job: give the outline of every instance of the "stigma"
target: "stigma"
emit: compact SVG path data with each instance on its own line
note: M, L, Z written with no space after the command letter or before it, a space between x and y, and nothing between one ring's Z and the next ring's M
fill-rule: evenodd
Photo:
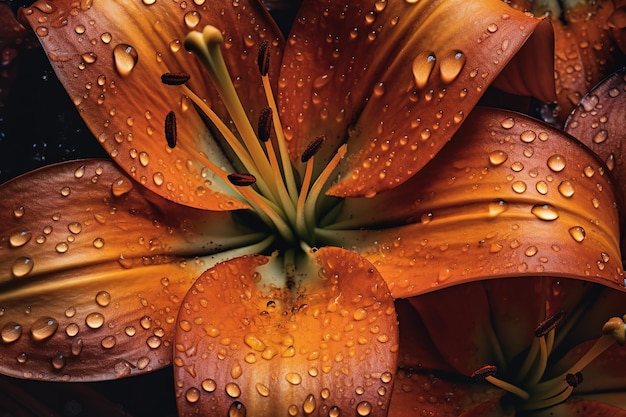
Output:
M182 89L183 94L195 104L195 108L204 115L219 132L230 155L234 155L233 166L240 167L244 172L229 172L207 160L204 164L233 191L254 215L254 222L251 226L258 229L260 225L274 237L272 248L300 248L306 252L316 245L317 238L316 233L320 207L327 209L332 198L323 194L333 172L346 153L346 144L339 147L330 161L314 179L315 155L324 145L326 137L313 137L297 163L303 166L294 166L290 158L276 103L269 78L270 61L269 46L266 40L260 44L257 63L268 105L258 111L260 115L255 128L250 121L238 96L221 52L222 34L215 26L206 26L202 32L193 31L188 34L184 43L186 50L193 52L206 69L235 127L233 132L202 98L188 87L189 75L183 72L164 73L161 79L164 84ZM176 132L176 117L173 111L166 116L164 127L167 144L171 148L176 146L178 139Z

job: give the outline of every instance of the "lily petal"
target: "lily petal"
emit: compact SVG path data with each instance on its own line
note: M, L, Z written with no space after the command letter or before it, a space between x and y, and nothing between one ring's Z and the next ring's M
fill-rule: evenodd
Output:
M293 27L284 54L280 85L281 114L293 160L300 155L311 139L324 134L329 142L318 152L318 161L325 162L344 141L353 156L344 159L339 168L342 180L331 188L330 194L338 196L370 196L396 186L408 179L429 161L450 138L487 88L529 38L539 36L538 43L551 46L549 27L533 36L536 27L549 24L515 11L498 0L481 2L454 1L380 2L367 7L327 1L305 2ZM532 74L552 87L552 68L542 67ZM536 62L543 60L541 51L552 57L550 47L537 52ZM533 90L524 92L543 97L551 92ZM457 31L459 22L467 22L462 38Z
M396 375L396 380L392 397L392 403L390 407L389 416L398 417L403 417L433 415L468 417L506 417L513 415L504 412L497 402L503 393L487 386L472 385L464 381L452 381L448 379L430 374L412 372L407 370L399 370Z
M372 265L356 254L339 248L323 248L312 254L312 260L296 267L294 285L291 289L277 283L285 279L282 260L261 256L237 258L217 265L202 275L187 294L178 318L174 363L179 411L182 416L196 415L199 410L210 410L217 415L244 415L263 416L342 413L375 416L385 416L390 399L398 346L397 319L392 299L384 282Z
M624 109L626 105L626 68L622 68L606 78L581 99L579 103L567 120L564 130L578 139L596 153L613 173L622 194L622 198L626 198L626 167L623 161L624 156L623 145L625 135L624 128Z
M23 18L32 26L46 50L56 72L92 132L112 158L132 177L159 195L184 205L213 210L230 210L246 206L234 199L229 188L220 182L205 166L207 158L226 170L230 165L191 102L178 89L160 84L160 77L162 73L184 71L191 75L190 88L207 99L208 103L227 121L226 113L200 64L191 53L186 52L182 44L187 33L200 25L211 24L224 28L225 48L233 50L224 56L234 79L245 79L238 91L253 118L266 105L256 59L258 45L264 38L279 47L282 37L260 2L253 1L245 4L224 1L221 6L215 2L198 6L193 2L185 3L185 7L176 2L115 1L79 3L71 1L41 1L22 11ZM163 131L166 114L176 111L179 141L174 149L168 148ZM274 67L279 65L281 47L272 48ZM258 84L248 81L259 78ZM237 11L222 12L238 7Z
M615 52L615 43L607 22L615 9L612 1L600 1L596 2L576 2L566 6L559 14L552 14L552 21L555 33L555 74L557 89L558 116L561 121L565 120L588 90L618 67L623 60ZM539 14L543 14L544 10L533 10Z
M457 135L441 153L438 160L446 162L446 167L433 163L404 185L368 201L346 200L342 213L331 227L337 230L327 234L328 244L353 247L374 264L385 278L395 297L406 297L471 280L507 276L547 275L575 277L619 288L625 287L619 249L619 220L615 195L605 168L593 155L572 138L534 119L504 111L476 108ZM358 230L366 225L387 226L379 230Z
M172 332L179 303L194 279L215 261L209 257L193 260L199 247L206 253L221 251L250 242L244 230L237 227L228 212L207 212L176 205L136 186L109 161L79 161L57 165L30 173L3 185L0 211L11 220L0 224L0 333L1 368L3 373L23 378L44 378L50 380L82 380L109 379L153 370L171 363Z

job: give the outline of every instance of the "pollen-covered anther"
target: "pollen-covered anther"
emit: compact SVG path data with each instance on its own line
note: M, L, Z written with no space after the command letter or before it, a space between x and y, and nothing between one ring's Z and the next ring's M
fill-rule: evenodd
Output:
M174 112L170 111L166 116L165 121L164 128L166 140L169 148L173 148L176 146L177 140L176 117Z
M270 136L273 126L273 121L272 117L273 113L272 109L270 107L266 107L262 109L259 118L258 127L257 132L259 140L263 142L267 142L269 140Z
M575 388L583 382L583 376L581 372L577 372L575 373L568 373L566 376L566 381L568 385Z
M626 341L626 315L623 317L612 317L603 325L602 330L602 334L612 336L615 341L620 345L624 345Z
M555 329L558 324L562 321L565 315L564 311L558 311L547 318L538 324L535 330L535 337L543 337L547 335L551 330Z
M489 376L495 376L497 373L497 367L493 365L486 365L482 367L473 372L471 376L474 379L478 379L478 380L487 378Z
M270 65L270 56L269 54L270 50L268 41L265 40L260 43L257 60L259 70L262 76L266 76L268 73Z
M244 173L232 173L227 176L228 180L235 186L250 186L256 183L256 179L253 175Z
M163 84L176 86L185 84L190 79L190 75L184 72L180 72L176 73L165 73L161 75L161 80Z
M309 144L302 154L301 159L302 162L305 163L315 155L321 148L326 139L326 136L322 135L316 138L312 141Z

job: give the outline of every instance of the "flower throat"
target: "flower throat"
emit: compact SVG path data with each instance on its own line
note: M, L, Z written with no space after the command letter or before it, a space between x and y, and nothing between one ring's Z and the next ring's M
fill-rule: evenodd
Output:
M193 52L206 68L238 132L238 138L211 108L185 84L191 77L184 73L167 73L162 76L163 84L180 86L183 92L210 121L220 133L247 173L228 173L208 160L204 162L211 171L241 197L257 217L274 232L267 244L278 249L282 246L292 248L300 247L306 252L316 244L316 206L322 194L322 189L346 152L346 144L341 146L327 165L314 181L313 174L315 155L323 145L325 137L321 136L312 140L301 156L301 162L306 166L301 180L291 162L268 75L269 67L269 47L266 40L261 43L258 56L258 65L268 105L261 110L257 128L253 129L235 89L220 50L224 37L216 27L208 25L200 32L194 31L188 34L184 43L186 49ZM172 148L176 146L176 117L174 112L169 112L165 120L165 134L168 146ZM272 130L275 134L277 149L271 139Z

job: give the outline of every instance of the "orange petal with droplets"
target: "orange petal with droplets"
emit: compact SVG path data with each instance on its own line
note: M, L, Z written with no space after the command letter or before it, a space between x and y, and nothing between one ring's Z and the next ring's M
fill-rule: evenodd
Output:
M616 197L610 175L594 155L569 136L534 119L504 111L477 108L454 138L433 163L404 185L369 200L346 199L340 215L327 226L323 243L354 248L374 264L384 277L395 297L405 297L472 280L506 276L545 275L570 276L624 289L624 281L619 244L619 220Z
M174 322L181 299L197 276L216 261L209 257L196 259L200 247L208 254L243 245L246 239L227 212L208 212L176 205L138 186L108 161L77 161L53 166L30 173L6 183L1 188L0 211L5 219L0 225L0 365L3 373L22 378L78 381L116 378L157 369L171 363L171 347Z
M188 293L178 316L174 358L177 400L181 417L209 411L214 415L257 416L328 414L339 411L341 415L386 416L390 398L398 348L397 319L392 299L383 280L371 264L352 252L337 248L323 248L312 254L285 277L282 259L262 256L237 258L215 266L200 277Z
M626 138L624 109L626 108L626 68L622 68L609 76L583 97L568 119L564 130L577 138L597 154L605 163L608 169L613 172L623 198L626 198L626 167L623 160L626 154L623 150L623 144Z
M281 114L293 161L313 138L324 134L328 141L315 157L321 168L343 141L348 143L348 155L339 166L340 180L329 192L337 196L369 196L397 186L419 171L449 140L485 91L529 38L537 36L538 44L547 46L537 50L531 43L530 56L549 65L535 68L532 78L546 81L538 84L524 81L528 74L515 74L509 85L515 92L550 97L553 86L551 35L549 24L520 13L497 0L478 2L456 1L380 2L370 8L330 1L305 2L285 48L279 88ZM459 21L468 22L463 28L463 36L458 36ZM532 33L543 26L547 29Z
M274 46L281 46L282 37L259 1L244 6L225 0L222 6L213 2L198 6L192 1L182 5L174 2L115 1L79 3L71 1L55 2L40 0L21 12L38 35L59 78L93 134L115 161L132 177L154 192L172 201L189 206L212 210L228 210L245 207L235 199L231 189L212 174L206 166L207 157L220 167L231 168L221 147L214 139L192 103L179 88L161 84L160 76L164 73L184 71L192 76L188 86L206 100L225 121L229 119L212 85L198 60L184 49L183 41L187 33L212 24L224 30L225 58L234 79L246 80L238 90L254 124L266 101L260 83L256 58L258 46L262 39L268 39ZM174 149L169 149L164 132L165 117L171 111L175 111L177 118L178 142ZM276 70L280 63L280 47L274 47L272 64Z

